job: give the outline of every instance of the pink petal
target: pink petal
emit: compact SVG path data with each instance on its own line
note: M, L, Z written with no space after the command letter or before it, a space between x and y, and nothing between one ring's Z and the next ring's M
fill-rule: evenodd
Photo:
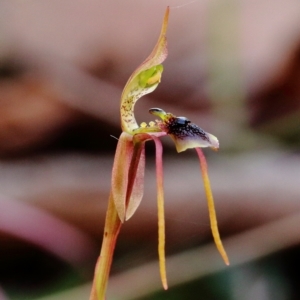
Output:
M128 183L128 173L131 161L133 150L133 137L127 133L123 132L120 137L118 143L115 156L112 172L112 189L111 189L113 200L121 222L124 222L126 213L126 198Z
M134 149L128 175L128 183L126 199L126 220L132 217L139 205L142 199L144 190L144 182L145 160L145 141L138 143L134 146Z

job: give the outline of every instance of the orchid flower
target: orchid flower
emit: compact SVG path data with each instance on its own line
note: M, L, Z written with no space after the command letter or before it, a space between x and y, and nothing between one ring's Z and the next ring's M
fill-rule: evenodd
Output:
M142 200L144 187L145 153L145 142L153 139L156 149L157 202L158 208L158 250L160 275L164 289L168 289L165 262L165 231L163 177L162 148L160 137L169 135L174 142L178 153L190 148L195 149L199 157L203 180L208 203L208 207L212 232L217 248L226 264L230 263L221 241L218 230L215 209L207 171L207 165L201 147L219 148L219 143L216 137L208 133L184 117L178 117L159 108L153 108L148 111L153 115L160 118L147 124L143 122L139 126L134 115L134 107L137 100L146 94L153 92L160 82L163 70L162 62L167 58L167 44L166 35L169 13L169 6L165 13L161 32L157 44L149 56L133 73L127 82L122 94L120 108L122 132L118 141L112 172L112 183L105 223L103 241L100 255L96 267L90 300L100 300L105 299L106 289L116 241L122 224L133 216Z

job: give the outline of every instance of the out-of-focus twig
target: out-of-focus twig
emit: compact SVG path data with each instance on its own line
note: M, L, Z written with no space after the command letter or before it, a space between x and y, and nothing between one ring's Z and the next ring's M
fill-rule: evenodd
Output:
M5 293L4 292L2 288L0 286L0 300L9 300L9 299Z
M22 201L18 201L14 199L1 195L0 200L0 230L5 233L21 239L33 244L53 254L74 266L78 266L94 253L96 247L93 241L85 234L76 228L41 209Z

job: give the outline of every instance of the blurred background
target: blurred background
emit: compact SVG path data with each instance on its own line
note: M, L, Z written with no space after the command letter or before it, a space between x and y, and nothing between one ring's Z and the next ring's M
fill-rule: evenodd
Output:
M108 293L108 300L145 299L265 300L300 299L300 79L300 2L296 0L206 0L114 1L78 0L1 0L0 8L0 300L63 300L88 299L96 260L101 244L114 152L120 132L119 103L122 89L133 70L147 57L157 40L166 5L171 6L168 34L169 55L166 61L162 82L156 91L140 100L136 107L137 122L153 120L147 109L157 107L189 119L218 137L220 142L219 153L205 148L221 234L231 262L229 267L225 267L212 242L205 197L196 153L192 150L178 154L169 139L164 139L167 268L170 290L162 291L158 269L155 173L153 144L148 144L145 194L141 205L133 218L124 225L118 240Z

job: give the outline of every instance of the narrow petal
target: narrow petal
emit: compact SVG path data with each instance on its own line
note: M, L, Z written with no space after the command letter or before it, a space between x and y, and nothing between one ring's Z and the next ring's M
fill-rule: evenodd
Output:
M162 154L163 150L161 142L156 136L152 136L153 141L154 140L156 148L156 166L157 188L157 194L158 216L158 252L159 258L160 274L163 286L165 290L168 289L166 272L165 251L165 223L164 204L164 200L163 177L163 167Z
M163 148L159 137L166 135L163 131L159 133L142 133L134 135L134 140L139 141L146 141L151 139L155 142L156 152L156 166L157 188L157 194L158 216L158 250L159 262L160 274L162 282L164 289L168 289L166 271L165 248L165 228L164 205L164 201L163 178L163 163L162 158Z
M209 214L210 221L212 233L216 246L218 250L226 265L229 265L229 260L225 250L221 241L218 229L217 220L215 209L214 202L210 185L210 181L208 176L208 172L206 160L204 155L201 149L199 148L195 148L196 151L198 155L200 162L201 171L203 179L205 191L207 199Z
M148 57L133 73L125 85L121 98L120 110L121 114L121 124L123 131L132 134L134 129L139 128L134 116L134 107L137 100L144 95L154 91L160 82L163 69L161 63L167 58L167 41L166 36L169 13L169 6L165 13L160 35L156 45Z
M125 219L126 209L126 200L128 181L128 174L133 152L133 147L132 136L128 134L123 132L119 138L114 160L112 172L112 195L116 209L120 219L123 223Z

